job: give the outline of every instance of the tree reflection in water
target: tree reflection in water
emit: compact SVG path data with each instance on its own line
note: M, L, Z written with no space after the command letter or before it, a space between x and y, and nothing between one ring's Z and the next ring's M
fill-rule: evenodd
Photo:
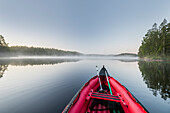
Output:
M9 65L18 66L25 66L32 65L30 66L37 65L51 65L63 63L70 62L76 62L80 60L76 59L45 59L41 58L43 59L0 59L0 78L4 76L3 75L5 71Z
M3 75L5 71L6 70L7 70L8 65L0 65L0 78L4 76Z
M139 61L138 66L139 64L139 68L142 73L143 80L147 85L148 89L149 87L151 91L152 91L154 96L157 96L158 94L158 92L165 101L168 98L170 98L170 62L153 62Z

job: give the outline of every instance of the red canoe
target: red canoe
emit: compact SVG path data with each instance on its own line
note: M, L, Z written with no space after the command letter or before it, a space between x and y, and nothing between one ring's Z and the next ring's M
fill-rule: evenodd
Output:
M103 67L100 72L99 75L101 76L95 76L88 81L77 93L63 111L63 113L146 113L148 112L136 98L122 85L116 80L112 77L108 75L108 76L106 76L108 74L106 69ZM104 89L101 92L100 87L101 89L99 82L100 84L99 80L101 80L102 89ZM109 82L108 84L107 80L107 77ZM109 86L110 84L110 88Z

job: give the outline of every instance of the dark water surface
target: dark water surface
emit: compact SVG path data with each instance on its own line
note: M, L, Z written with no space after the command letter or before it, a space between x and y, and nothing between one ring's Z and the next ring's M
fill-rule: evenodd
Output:
M90 59L83 60L77 59L15 59L11 60L7 59L6 60L2 59L4 60L0 60L0 113L60 113L65 107L69 102L76 92L92 77L96 74L95 66L102 67L102 65L105 65L107 69L111 76L112 76L128 88L147 109L152 113L170 113L170 63L166 62L148 62L132 60L124 60Z

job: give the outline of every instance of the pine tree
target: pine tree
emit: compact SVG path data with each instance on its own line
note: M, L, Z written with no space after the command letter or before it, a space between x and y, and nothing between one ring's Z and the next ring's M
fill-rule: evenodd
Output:
M6 43L4 38L1 34L0 37L0 46L8 46L8 43Z
M151 56L169 56L170 54L170 23L167 24L167 20L165 18L161 24L160 24L159 28L157 28L157 24L155 22L151 29L148 30L148 31L143 38L141 46L140 45L138 54L140 57Z

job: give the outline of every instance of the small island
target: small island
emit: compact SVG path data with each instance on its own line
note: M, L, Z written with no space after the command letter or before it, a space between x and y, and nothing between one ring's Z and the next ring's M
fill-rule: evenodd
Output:
M143 38L141 46L140 46L138 54L140 58L147 60L170 60L170 23L167 23L167 21L165 18L162 23L161 23L159 27L157 27L157 23L154 23L154 24L151 29L148 30L148 31Z
M134 57L138 57L138 55L134 53L122 53L114 56L129 56Z

